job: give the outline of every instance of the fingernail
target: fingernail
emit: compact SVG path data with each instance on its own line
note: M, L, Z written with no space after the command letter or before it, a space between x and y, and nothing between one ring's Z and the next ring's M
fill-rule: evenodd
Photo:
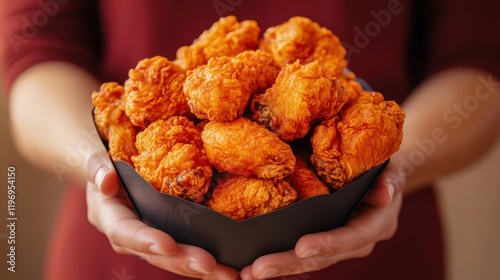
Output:
M167 255L166 253L161 250L160 249L160 248L155 245L150 245L148 249L150 253L158 255Z
M101 185L106 175L110 170L108 166L103 166L97 171L95 176L95 180L94 180L96 185L97 185L100 190L101 186Z
M191 262L189 263L188 264L188 268L189 268L194 271L205 274L208 273L210 273L211 272L204 269L196 262Z
M278 274L279 272L278 268L270 267L266 269L259 275L258 274L258 278L267 278L272 277Z

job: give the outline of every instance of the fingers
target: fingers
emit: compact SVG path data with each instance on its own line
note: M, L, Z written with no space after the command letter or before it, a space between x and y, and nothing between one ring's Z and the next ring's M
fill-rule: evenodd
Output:
M104 194L109 195L113 195L117 193L120 188L119 180L117 175L109 158L106 153L102 153L96 152L86 158L84 162L84 169L87 175L87 180L95 186Z
M376 207L388 207L391 203L394 196L395 191L396 191L394 186L387 178L383 173L380 178L363 200L366 203L372 205Z
M177 251L177 245L173 239L168 235L156 229L149 227L135 218L133 219L126 218L122 220L114 222L112 225L108 225L104 221L104 232L108 238L111 244L115 247L115 251L122 253L134 251L147 254L162 255L174 255ZM123 251L122 249L128 249Z
M315 256L307 258L301 258L297 256L293 250L281 253L263 256L255 261L252 265L245 268L241 271L240 275L243 280L256 279L265 279L278 276L303 274L301 277L289 279L306 279L310 278L307 274L330 266L342 260L366 257L373 251L374 245L372 244L358 250L339 255L329 256Z
M130 250L126 248L121 248L119 252L126 254L135 255L153 265L168 271L171 271L177 274L194 278L205 279L222 279L233 280L238 277L238 272L228 267L216 263L214 259L208 256L210 255L200 248L187 245L179 244L179 249L175 255L163 255L147 254Z
M214 279L222 279L233 280L238 278L238 272L233 269L216 263L214 259L205 251L197 247L180 244L178 252L174 255L170 256L156 255L150 255L140 254L139 256L153 265L161 268L165 270L171 271L181 275L201 279L205 279L209 280Z
M261 279L281 275L286 275L303 273L318 270L334 264L338 261L355 258L364 257L371 253L377 242L391 238L394 234L397 228L398 217L402 202L402 195L400 191L392 200L389 206L384 208L376 207L366 204L358 210L355 216L353 216L345 226L329 231L306 235L301 238L297 243L295 249L287 252L267 255L258 259L250 266L244 269L241 274L243 279Z
M390 207L384 208L378 208L367 206L359 210L356 216L352 217L348 223L344 226L334 230L315 234L305 235L297 242L295 250L298 256L303 257L309 257L315 255L330 255L341 254L360 249L372 243L391 238L394 234L397 228L398 217L401 204L401 195L397 195Z
M386 169L370 192L365 196L364 202L377 207L386 207L390 206L393 198L401 192L403 187L405 183L405 178L398 173L392 171L393 167L389 163L389 165Z
M170 236L156 229L149 227L140 221L130 207L125 199L119 196L113 197L103 195L93 187L89 186L87 189L88 219L95 227L106 235L113 246L118 247L126 247L131 250L144 253L153 253L174 254L176 251L176 243Z
M192 246L178 244L170 236L159 230L150 227L140 221L130 205L123 190L112 196L104 195L89 182L87 190L88 219L95 227L106 235L113 248L117 253L135 255L160 268L182 275L203 279L236 279L238 274L234 269L217 264L215 258L205 250Z

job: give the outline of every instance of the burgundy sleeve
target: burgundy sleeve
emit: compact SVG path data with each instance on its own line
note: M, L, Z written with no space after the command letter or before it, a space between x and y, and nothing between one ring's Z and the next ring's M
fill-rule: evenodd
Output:
M3 52L0 58L5 86L7 92L18 75L34 64L51 60L65 61L74 63L90 71L95 71L98 63L100 40L96 2L87 0L20 0L14 1L0 0L1 20L0 50Z
M500 18L498 14L500 10L500 1L496 0L435 0L430 2L431 12L423 15L431 18L431 23L428 28L427 43L428 52L427 63L424 69L425 76L427 76L446 68L461 66L477 68L488 72L500 78Z

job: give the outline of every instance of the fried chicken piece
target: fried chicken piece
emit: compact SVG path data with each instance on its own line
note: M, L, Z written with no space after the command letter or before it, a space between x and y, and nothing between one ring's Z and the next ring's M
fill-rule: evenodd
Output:
M219 57L211 58L206 65L202 65L191 71L188 71L186 80L184 84L184 91L187 101L192 113L201 119L221 121L231 121L242 115L250 99L253 88L253 84L257 78L255 69L249 67L240 59L225 56Z
M325 28L305 17L292 17L286 22L280 25L268 28L265 32L260 43L260 48L272 53L279 66L283 67L287 64L295 62L298 58L304 64L318 60L325 71L325 73L328 77L333 77L343 75L343 71L347 64L345 58L346 50L342 45L338 37L334 35L331 31Z
M257 75L256 80L251 82L251 88L252 92L264 92L265 90L273 85L282 67L279 67L271 54L262 50L249 50L239 53L235 58L242 60L244 64L251 68L255 68L256 74Z
M231 174L227 174L220 178L211 198L208 202L208 207L235 220L241 220L268 213L280 208L287 206L295 202L297 195L296 191L290 186L288 182L284 180L276 182L269 180L260 179L253 177L248 177Z
M98 91L94 91L91 97L94 108L94 120L99 133L102 138L107 141L108 140L109 128L111 125L115 125L121 122L121 117L124 112L123 109L122 96L124 91L122 86L115 82L110 82L106 83L103 83Z
M297 60L295 63L286 65L279 74L274 85L263 94L254 96L251 105L253 113L252 119L275 133L281 139L288 142L298 138L304 137L308 132L312 124L321 120L330 118L339 112L344 104L347 102L348 96L344 94L342 87L337 87L337 82L328 78L324 75L323 69L317 61L302 66Z
M183 46L177 50L177 59L174 61L179 64L184 70L190 70L207 63L210 58L222 56L234 56L243 51L257 48L259 40L260 29L256 21L250 20L245 20L239 23L234 15L221 18L211 26L211 28L203 32L198 39L194 40L193 44L189 46Z
M135 68L129 71L129 77L124 84L125 90L123 99L125 106L125 112L134 125L145 128L151 123L161 119L167 119L173 116L185 116L191 114L183 91L183 84L186 76L184 71L177 65L166 58L161 56L156 56L151 58L147 58L140 61Z
M125 114L122 99L124 90L122 86L115 82L102 83L99 91L94 91L92 95L92 100L94 107L94 118L96 126L101 137L108 142L108 154L113 161L124 161L133 166L131 159L132 156L137 154L137 150L135 146L135 141L138 128L133 125Z
M280 180L293 171L295 164L295 157L290 146L279 139L276 135L260 125L245 118L239 118L230 122L220 122L212 121L205 125L201 135L210 163L221 172L227 172L245 176L256 176L263 179Z
M189 121L186 117L179 116L175 116L165 120L159 120L151 124L143 131L138 134L136 144L139 154L132 158L137 171L143 178L149 182L159 191L175 196L190 200L197 203L201 203L209 187L212 174L212 169L205 152L199 131L193 122Z
M386 161L392 154L398 150L402 140L402 128L405 116L401 108L393 101L384 101L382 94L374 92L364 92L355 102L345 108L341 114L323 122L316 127L311 141L313 150L311 161L320 177L333 188L338 189L350 182L369 169Z
M221 121L231 121L241 116L244 112L249 102L252 93L257 92L262 92L273 84L280 70L271 55L261 50L254 51L250 50L238 54L234 57L230 57L224 56L211 58L207 64L188 71L186 80L184 84L184 90L191 112L201 119Z
M352 79L338 79L339 86L343 88L344 89L344 93L348 96L348 101L346 103L351 104L360 97L365 90L362 87L356 80Z
M300 200L310 197L323 194L329 194L329 189L317 176L315 171L312 166L309 165L309 157L304 154L296 155L296 163L294 171L285 178L290 184L297 192L297 199Z
M131 158L138 153L135 143L136 136L139 131L139 129L132 124L124 114L122 116L123 120L119 124L110 126L109 128L108 143L108 153L113 161L124 161L133 167L134 165Z

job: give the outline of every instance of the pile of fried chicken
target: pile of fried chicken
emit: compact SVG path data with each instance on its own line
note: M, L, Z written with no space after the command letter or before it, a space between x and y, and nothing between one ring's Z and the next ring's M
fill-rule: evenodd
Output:
M249 19L240 22L233 16L227 16L216 22L189 46L179 47L175 61L161 56L143 59L129 73L128 79L121 85L115 82L106 82L91 95L94 106L94 120L100 136L107 142L109 156L115 161L126 161L158 191L199 203L236 220L241 220L267 213L311 196L331 193L341 188L373 167L383 163L398 149L402 140L402 128L405 116L401 108L393 101L386 101L381 93L365 91L355 79L355 74L346 71L345 50L340 41L331 31L305 17L293 17L283 24L266 29L261 38L258 23Z

